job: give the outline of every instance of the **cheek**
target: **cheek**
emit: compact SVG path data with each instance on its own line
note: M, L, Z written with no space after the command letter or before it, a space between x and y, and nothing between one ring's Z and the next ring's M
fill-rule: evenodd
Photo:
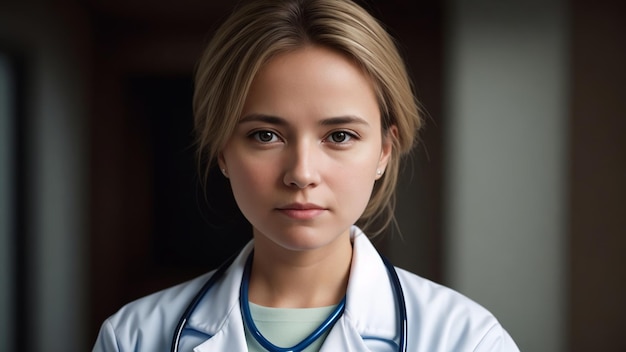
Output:
M229 170L231 187L236 200L239 206L242 210L250 208L253 204L258 203L260 200L268 198L265 196L273 191L272 185L276 182L276 178L274 174L276 168L267 162L260 162L257 160L245 160L232 158L227 160Z
M357 206L364 209L368 202L375 183L377 162L379 160L369 157L361 159L354 159L344 162L341 168L333 173L331 177L332 181L328 180L334 185L336 197L341 201L350 201L353 206Z
M344 174L342 182L347 189L352 194L354 198L359 199L369 199L369 195L370 195L374 185L375 177L369 174L369 170L361 170L361 172L351 172L348 174Z

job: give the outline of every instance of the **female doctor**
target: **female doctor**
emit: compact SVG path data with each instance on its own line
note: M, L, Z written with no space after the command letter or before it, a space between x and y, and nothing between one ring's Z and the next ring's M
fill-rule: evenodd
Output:
M349 0L256 0L237 9L218 30L198 65L194 98L194 111L199 153L207 170L215 161L230 184L237 204L253 228L253 240L235 257L216 271L130 303L104 322L93 351L361 351L518 351L513 341L496 319L482 307L458 293L388 264L377 252L366 236L378 233L393 221L394 191L401 157L412 148L421 122L406 70L392 39L372 16Z

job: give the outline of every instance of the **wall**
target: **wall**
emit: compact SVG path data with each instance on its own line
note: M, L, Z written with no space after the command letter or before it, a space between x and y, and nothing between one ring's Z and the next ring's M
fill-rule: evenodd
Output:
M85 244L87 240L85 211L86 201L85 185L87 175L85 119L88 110L86 37L86 18L73 3L58 2L42 4L34 0L18 3L3 3L0 12L0 38L5 45L9 45L22 54L26 76L24 96L25 106L24 121L21 121L24 150L21 156L24 167L19 176L24 186L24 193L19 195L25 204L24 213L15 216L23 218L25 226L15 235L25 247L18 252L24 258L18 258L20 279L16 283L20 295L13 320L16 324L14 337L19 350L44 351L85 351L89 345L85 339L86 289Z
M446 210L445 276L448 284L487 307L497 316L523 350L534 351L563 351L565 338L566 278L566 220L568 77L568 28L566 6L561 0L533 1L451 0L449 4L449 21L447 44L447 104L448 128L446 138Z
M569 144L569 209L570 215L568 223L570 239L568 247L571 278L569 285L569 351L626 351L623 319L626 313L626 222L624 201L626 197L626 98L626 21L626 5L623 1L605 0L592 2L575 0L572 9L573 34L571 53L572 57Z
M14 334L12 316L16 313L13 309L15 273L14 242L13 237L15 213L13 207L14 192L13 191L15 183L13 169L15 162L15 141L13 137L13 133L15 122L15 109L13 89L15 80L11 67L10 58L5 54L0 52L0 287L4 288L0 292L0 335L0 350L7 351L12 350Z

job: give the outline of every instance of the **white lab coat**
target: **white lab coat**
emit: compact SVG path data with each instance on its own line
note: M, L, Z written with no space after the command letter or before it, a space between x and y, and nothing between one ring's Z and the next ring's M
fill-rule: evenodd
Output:
M494 317L487 310L459 293L401 269L397 269L405 296L408 318L408 351L519 351L509 335ZM397 351L398 335L396 312L396 300L387 270L377 252L367 237L358 228L352 227L353 255L344 314L337 322L329 333L320 351L324 352L371 351ZM128 304L104 322L94 348L94 352L130 351L139 352L169 351L174 331L181 315L191 300L212 273L208 273L186 283L161 291ZM191 315L180 343L180 352L247 351L244 329L239 303L239 289L245 261L253 246L251 241L235 260L221 281L210 290Z

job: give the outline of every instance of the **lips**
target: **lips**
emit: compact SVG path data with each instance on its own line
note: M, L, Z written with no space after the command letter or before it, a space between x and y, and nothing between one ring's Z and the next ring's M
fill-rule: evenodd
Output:
M276 208L280 213L292 219L299 220L310 220L315 218L325 212L327 208L311 203L292 203L287 205Z

